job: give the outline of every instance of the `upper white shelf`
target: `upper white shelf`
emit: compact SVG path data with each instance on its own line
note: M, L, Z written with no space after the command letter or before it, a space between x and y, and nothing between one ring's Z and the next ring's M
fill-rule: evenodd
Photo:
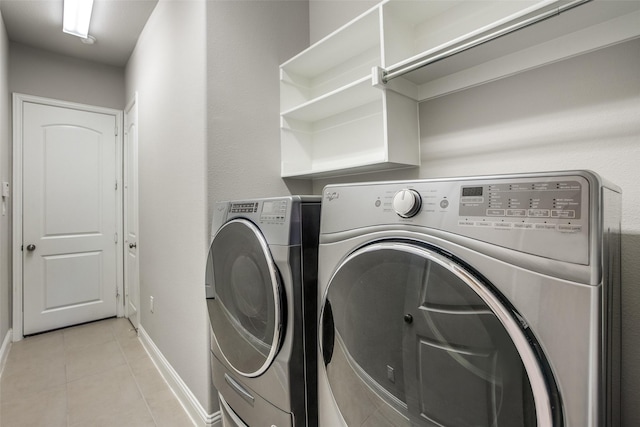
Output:
M431 52L440 50L512 21L536 11L552 8L560 2L559 0L491 0L475 1L461 0L439 1L421 1L389 0L382 5L384 48L384 60L383 67L411 61L416 57L427 55Z
M291 109L350 85L354 82L370 76L371 68L381 63L381 41L378 9L374 8L284 63L280 67L280 111L287 111Z
M514 23L567 4L567 1L543 1L532 4L503 18L463 34L460 30L453 38L436 46L419 43L426 50L415 52L420 48L405 49L406 56L387 54L387 59L399 61L387 66L388 71L396 70L419 60L432 59L441 56L445 57L417 70L410 72L395 80L404 80L403 84L393 81L389 82L401 87L400 91L418 101L422 101L457 91L607 46L640 37L640 0L592 0L537 23L452 56L446 57L445 53L468 42L498 29L506 28ZM391 0L383 6L394 16L404 16L408 26L423 27L425 23L415 24L417 13L412 17L406 17L406 11L402 6L405 2ZM463 6L446 10L434 20L426 19L430 23L435 24ZM422 40L420 33L414 30L415 40ZM522 3L501 1L502 4ZM395 10L404 10L403 15ZM436 43L443 40L438 37Z
M292 73L311 78L324 74L329 70L374 47L380 47L379 15L376 7L340 28L282 64L281 67Z

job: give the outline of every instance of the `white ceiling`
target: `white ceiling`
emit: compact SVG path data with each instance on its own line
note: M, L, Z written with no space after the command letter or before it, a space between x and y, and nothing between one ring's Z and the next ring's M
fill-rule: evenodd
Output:
M80 38L62 32L63 0L0 0L0 8L9 39L14 42L69 56L121 67L125 65L147 20L157 3L157 0L94 0L89 34L97 39L96 44L90 45L82 43Z

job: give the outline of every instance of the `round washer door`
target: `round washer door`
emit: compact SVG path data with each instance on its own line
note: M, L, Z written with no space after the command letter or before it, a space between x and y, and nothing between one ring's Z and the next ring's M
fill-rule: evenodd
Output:
M254 377L264 373L273 361L280 346L283 317L280 278L265 239L258 228L250 221L242 219L234 219L224 224L219 230L212 241L208 257L206 282L208 286L207 305L212 332L224 358L235 371L243 376Z
M562 426L562 416L553 379L549 379L535 348L535 340L517 319L515 312L496 292L461 263L439 253L437 249L414 242L380 242L359 249L342 262L330 281L323 301L321 325L321 346L328 383L339 410L347 425L440 426L483 427Z

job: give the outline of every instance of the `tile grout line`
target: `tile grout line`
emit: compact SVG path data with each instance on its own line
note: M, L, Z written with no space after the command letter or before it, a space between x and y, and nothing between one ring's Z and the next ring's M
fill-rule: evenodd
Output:
M62 332L63 346L64 363L65 385L65 389L66 397L65 395L66 405L66 426L69 427L70 423L70 419L69 396L69 381L67 367L67 351L66 345L67 339L65 336L64 332Z
M115 320L112 325L109 326L109 333L112 339L116 344L124 361L124 364L118 366L122 366L126 365L130 374L133 379L137 389L144 401L145 405L154 424L157 427L158 424L145 399L141 389L129 363L129 360L121 345L115 327ZM67 391L68 389L68 385L77 381L81 381L83 377L81 377L67 381ZM90 376L100 375L105 371L101 371L88 374ZM70 416L68 412L67 417L67 427L71 427L69 418ZM94 345L101 345L99 344L91 344L79 347L88 347ZM65 348L65 370L66 366L66 346ZM69 405L69 401L67 398L67 409Z
M128 357L124 351L121 345L119 337L115 332L112 325L112 332L114 332L114 336L120 350L124 358L128 368L130 372L138 390L152 419L155 426L159 426L155 416L148 403L145 395L142 390L137 377L133 371ZM131 326L130 331L135 331L137 338L138 334L136 329Z

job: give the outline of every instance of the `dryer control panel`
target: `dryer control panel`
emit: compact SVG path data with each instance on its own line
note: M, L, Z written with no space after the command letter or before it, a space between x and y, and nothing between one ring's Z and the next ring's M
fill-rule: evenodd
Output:
M532 223L531 219L555 219L578 220L582 215L582 191L583 183L579 181L563 180L539 182L535 181L504 183L489 183L481 185L462 185L460 189L459 212L459 217L483 217L494 220L492 226L513 227L527 229L555 229L566 232L576 232L582 230L580 225L571 225L570 221L555 223L536 221ZM521 219L521 221L510 221L505 223L502 219ZM477 225L462 221L461 225L473 226Z
M584 171L575 171L565 174L532 174L353 184L331 185L325 188L322 210L322 235L375 226L393 225L393 230L405 226L413 231L425 227L459 235L520 251L553 259L587 265L589 261L591 218L598 218L597 205L602 183L597 175Z
M509 184L490 184L478 186L461 186L460 203L460 215L500 217L529 217L540 218L544 217L567 218L579 218L581 207L581 183L577 181L538 182L529 182Z

